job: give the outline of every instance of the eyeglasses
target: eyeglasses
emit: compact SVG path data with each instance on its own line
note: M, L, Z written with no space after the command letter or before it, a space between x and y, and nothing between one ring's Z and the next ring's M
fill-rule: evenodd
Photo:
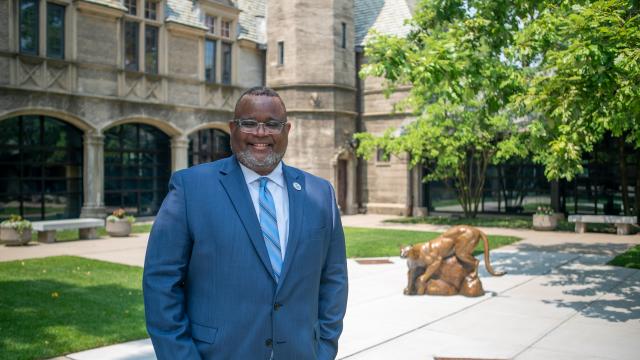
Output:
M268 134L277 134L281 133L284 126L286 122L275 121L259 122L253 119L237 119L233 121L239 126L241 132L252 134L257 134L260 126L262 126L265 133Z

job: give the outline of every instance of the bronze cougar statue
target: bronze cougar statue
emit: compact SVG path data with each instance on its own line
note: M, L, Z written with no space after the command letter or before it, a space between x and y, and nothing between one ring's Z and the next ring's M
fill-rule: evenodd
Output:
M463 225L453 227L438 237L428 242L415 244L401 248L401 258L406 258L408 267L408 283L404 291L405 295L422 294L441 295L452 295L459 294L467 296L480 296L485 294L478 276L478 266L479 262L473 255L473 251L481 239L483 240L485 265L488 272L495 276L502 276L506 272L495 272L490 264L488 239L484 233L475 227Z

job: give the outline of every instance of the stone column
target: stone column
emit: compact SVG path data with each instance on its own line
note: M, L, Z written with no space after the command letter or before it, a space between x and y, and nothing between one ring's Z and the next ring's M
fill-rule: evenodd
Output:
M189 167L188 166L188 138L180 136L172 137L171 144L172 172Z
M84 218L105 218L106 212L104 202L104 136L100 133L89 132L84 135L84 154L83 181L84 201L80 216Z
M350 151L349 155L347 170L347 210L349 215L356 214L358 213L358 208L356 200L356 187L357 175L356 158L354 153Z
M424 200L425 199L424 188L422 180L423 176L423 170L421 166L414 166L410 171L412 172L413 192L413 216L428 216L429 212Z

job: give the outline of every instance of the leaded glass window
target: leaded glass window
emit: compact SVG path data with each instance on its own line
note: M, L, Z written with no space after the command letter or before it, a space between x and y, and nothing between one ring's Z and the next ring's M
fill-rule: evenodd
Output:
M232 72L232 44L224 42L222 44L222 84L231 84Z
M210 34L214 34L216 33L215 29L216 23L216 18L213 16L209 15L205 15L205 26L207 27L208 31Z
M219 129L204 129L190 135L189 136L189 166L214 161L231 156L230 139L230 135Z
M82 131L60 119L37 115L15 117L1 121L0 142L0 211L0 219L8 218L13 213L31 220L58 219L79 217L82 204L82 178L83 154Z
M64 48L65 44L64 39L64 29L65 23L64 19L65 13L65 7L61 5L53 3L47 3L47 29L46 33L47 45L47 57L60 59L64 59Z
M221 36L224 37L228 38L230 37L231 29L231 22L226 20L222 20L221 23Z
M20 52L27 54L36 55L38 54L39 42L39 0L20 0L19 16Z
M159 30L156 26L151 26L147 24L145 27L145 72L154 74L158 74L158 38Z
M132 71L139 71L138 54L138 46L139 23L131 21L125 21L125 69Z
M127 9L127 13L131 15L137 15L137 0L124 0L124 4Z
M278 50L278 65L284 65L284 60L285 62L284 55L284 43L283 41L279 41L277 44Z
M206 40L205 47L205 78L206 82L212 83L216 81L216 46L217 42L214 40Z
M157 16L158 2L155 1L145 0L145 18L148 19L153 20L157 20Z
M157 128L144 124L132 123L114 127L105 131L105 149L104 153L105 165L105 202L108 212L121 207L137 216L151 216L156 214L167 192L167 185L171 171L171 165L170 138Z

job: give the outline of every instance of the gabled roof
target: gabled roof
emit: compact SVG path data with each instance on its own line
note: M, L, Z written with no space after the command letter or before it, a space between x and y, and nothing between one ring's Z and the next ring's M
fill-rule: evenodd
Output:
M355 46L364 46L369 39L368 33L370 29L374 29L383 34L390 35L395 35L403 37L407 35L410 27L404 24L405 20L411 18L411 8L407 1L412 2L412 0L354 0Z
M238 0L238 7L241 11L239 18L239 39L246 39L261 44L266 44L266 0Z
M121 0L83 0L89 3L93 3L103 5L112 8L122 10L126 10L126 9L123 5Z
M197 28L206 29L204 25L199 4L197 1L185 0L166 0L165 9L165 21L170 21Z
M241 10L239 15L238 38L248 40L262 44L266 42L266 37L264 25L266 10L266 0L237 0L235 4L230 0L207 0L211 2L216 2L226 6L235 7ZM206 29L200 5L201 0L166 0L165 10L166 20L198 28ZM119 1L117 0L96 0L99 1Z
M381 33L389 35L406 36L410 28L404 24L405 20L411 17L411 9L415 0L354 0L355 46L363 46L369 38L368 31L374 29ZM238 38L252 41L261 44L266 43L266 14L267 0L236 0L234 5L234 0L207 0L240 9ZM165 7L166 21L174 22L201 29L206 29L200 6L201 0L166 0ZM125 9L121 0L85 0L85 1L97 3L120 9Z

